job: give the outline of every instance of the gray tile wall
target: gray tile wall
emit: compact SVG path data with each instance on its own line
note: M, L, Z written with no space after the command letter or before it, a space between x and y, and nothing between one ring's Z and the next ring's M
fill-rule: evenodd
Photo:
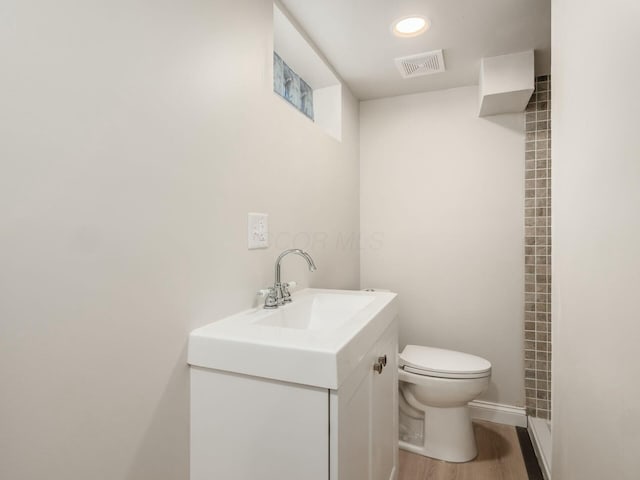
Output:
M550 119L551 103L550 76L538 76L535 83L535 90L525 112L525 303L525 395L527 414L536 417L550 419L551 383L551 123Z

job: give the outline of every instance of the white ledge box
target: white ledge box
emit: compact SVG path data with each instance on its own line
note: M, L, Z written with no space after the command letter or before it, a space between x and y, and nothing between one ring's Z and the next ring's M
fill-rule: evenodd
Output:
M480 80L480 104L479 117L507 113L523 112L534 90L534 52L532 50L524 52L481 59Z

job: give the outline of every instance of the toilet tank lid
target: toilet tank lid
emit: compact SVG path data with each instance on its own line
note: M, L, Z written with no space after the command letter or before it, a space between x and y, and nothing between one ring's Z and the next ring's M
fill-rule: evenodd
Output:
M484 373L491 371L491 363L486 359L470 354L444 349L414 345L407 345L400 354L400 366L409 366L427 372L457 374L474 373Z

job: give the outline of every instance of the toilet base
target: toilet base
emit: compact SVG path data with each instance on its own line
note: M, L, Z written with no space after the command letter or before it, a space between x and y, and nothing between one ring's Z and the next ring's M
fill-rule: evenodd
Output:
M472 460L477 456L477 448L468 406L461 406L444 408L438 407L425 407L424 445L414 445L400 440L399 446L404 450L432 458L451 462L460 463Z

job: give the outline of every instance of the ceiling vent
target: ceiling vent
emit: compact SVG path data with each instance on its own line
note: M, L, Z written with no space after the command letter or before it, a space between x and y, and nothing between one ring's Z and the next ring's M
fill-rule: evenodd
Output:
M442 50L436 50L434 51L396 58L395 62L403 78L411 78L445 71L444 59Z

